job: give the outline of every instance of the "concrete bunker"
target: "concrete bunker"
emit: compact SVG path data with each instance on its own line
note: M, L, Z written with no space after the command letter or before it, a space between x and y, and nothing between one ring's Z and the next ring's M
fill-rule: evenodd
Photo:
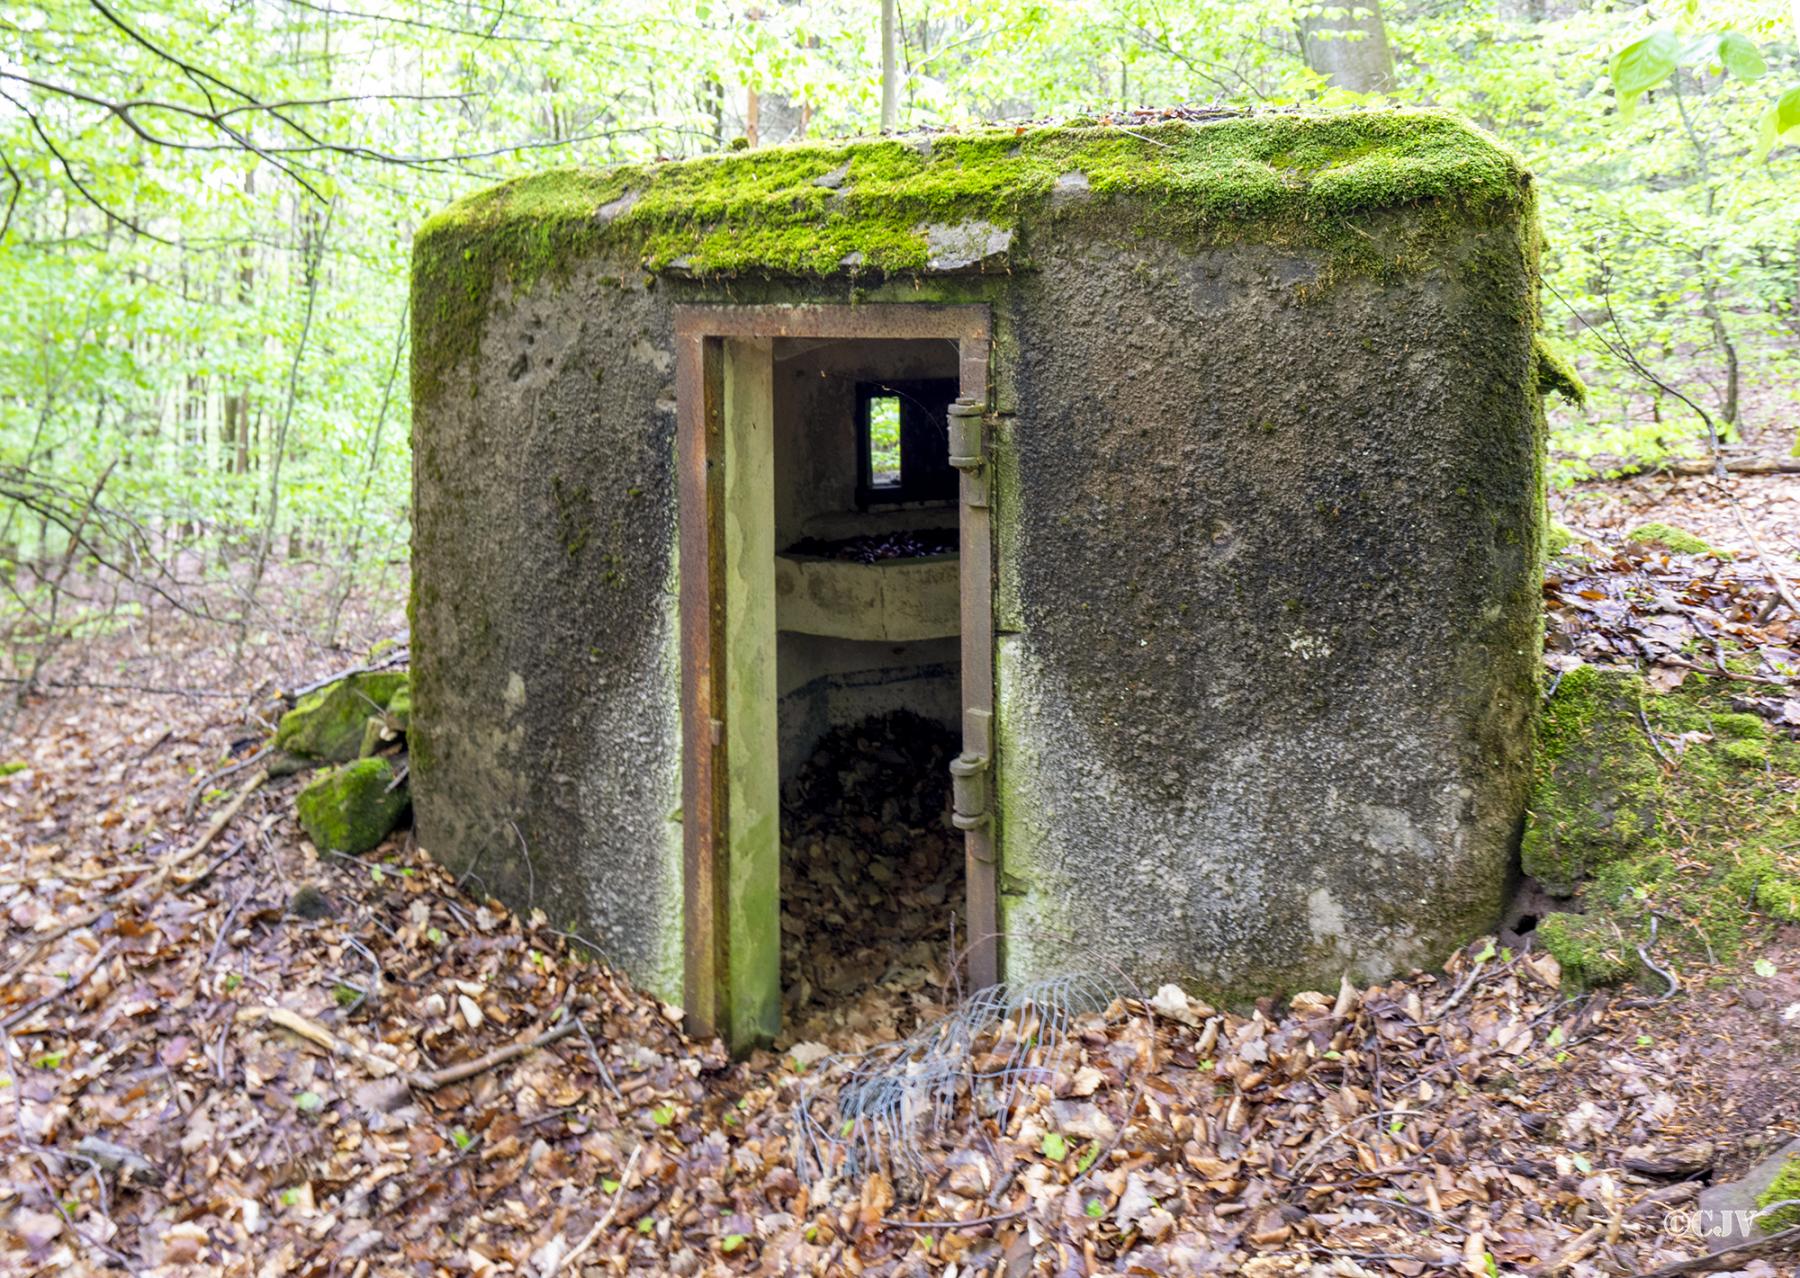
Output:
M415 255L414 794L421 843L483 889L548 914L739 1047L781 1027L781 793L826 734L902 709L955 733L953 818L966 843L959 907L976 983L1089 965L1232 998L1428 964L1498 918L1515 867L1537 665L1542 483L1534 217L1529 176L1495 143L1446 115L1373 114L1174 120L1145 129L1078 126L785 147L678 163L531 177L466 200L422 228ZM858 563L843 545L905 536L943 552Z

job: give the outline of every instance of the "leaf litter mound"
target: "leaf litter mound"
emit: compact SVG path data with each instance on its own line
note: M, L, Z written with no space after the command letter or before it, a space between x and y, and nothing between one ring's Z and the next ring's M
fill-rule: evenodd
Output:
M784 996L784 1043L823 1039L866 1044L900 1037L920 1021L944 1015L952 1001L954 923L963 896L964 858L961 834L951 826L949 762L959 747L950 731L911 712L895 712L829 731L782 792L782 976Z
M184 1274L936 1274L1559 1275L1637 1275L1708 1249L1682 1225L1708 1177L1729 1177L1797 1131L1790 1079L1800 1072L1800 942L1780 932L1747 978L1740 970L1683 968L1683 995L1575 993L1528 937L1473 943L1437 973L1218 1010L1171 988L1074 1009L1052 1052L1015 1008L975 1019L958 1085L908 1137L924 1166L807 1164L805 1109L843 1123L842 1099L885 1049L846 1031L834 1059L801 1047L740 1062L678 1033L678 1012L628 987L582 939L470 895L402 837L360 860L318 855L293 825L290 780L251 792L206 851L175 866L231 800L219 792L185 815L190 783L261 740L210 700L104 693L43 701L0 786L5 942L0 996L6 1213L0 1224L0 1272ZM159 683L220 683L212 635L175 621L115 638L108 671L154 661ZM1640 589L1675 562L1632 553L1582 569L1634 608L1573 629L1573 645L1637 642ZM1684 581L1678 601L1719 611L1758 652L1786 642L1765 599L1693 595ZM1767 1251L1725 1271L1770 1278L1796 1271L1792 1253ZM1003 1104L978 1079L1025 1043Z

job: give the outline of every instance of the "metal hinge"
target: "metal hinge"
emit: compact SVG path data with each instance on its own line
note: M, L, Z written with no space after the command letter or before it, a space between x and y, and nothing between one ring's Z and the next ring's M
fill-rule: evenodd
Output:
M948 407L948 462L963 474L962 492L964 504L983 508L988 505L989 479L985 441L985 421L982 408L972 397L962 396Z
M970 709L964 713L964 751L949 764L953 786L952 823L964 831L984 828L991 822L991 711Z
M989 808L989 757L966 752L951 761L949 767L953 785L953 801L952 822L956 828L967 831L986 827L991 819Z

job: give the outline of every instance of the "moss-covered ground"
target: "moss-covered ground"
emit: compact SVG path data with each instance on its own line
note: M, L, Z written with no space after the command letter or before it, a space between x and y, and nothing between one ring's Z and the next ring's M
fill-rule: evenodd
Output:
M1752 936L1780 922L1800 922L1800 743L1759 716L1735 709L1733 696L1744 686L1722 678L1694 676L1676 691L1656 695L1634 675L1606 674L1585 666L1564 677L1548 704L1540 726L1539 770L1524 853L1525 867L1555 890L1575 893L1573 910L1547 916L1538 936L1577 984L1602 984L1639 976L1660 989L1662 980L1643 960L1670 970L1693 958L1728 959Z

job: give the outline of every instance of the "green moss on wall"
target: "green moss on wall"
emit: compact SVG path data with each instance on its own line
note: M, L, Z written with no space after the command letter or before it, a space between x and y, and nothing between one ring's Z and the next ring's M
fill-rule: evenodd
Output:
M446 369L473 355L496 288L524 289L599 254L624 266L698 274L752 273L812 277L862 272L911 273L931 268L926 226L979 222L1014 231L1034 213L1049 212L1058 177L1079 173L1088 181L1086 205L1120 205L1144 232L1196 242L1267 242L1327 249L1350 269L1383 270L1408 255L1383 248L1359 221L1393 208L1427 206L1458 217L1525 213L1530 205L1529 179L1516 157L1473 127L1445 113L1372 112L1336 115L1286 114L1147 126L992 129L913 141L893 139L797 145L607 170L560 169L507 183L459 202L422 226L414 250L413 316L421 334L414 365L416 403L440 392Z
M1522 868L1556 894L1566 894L1600 864L1634 849L1657 830L1662 778L1655 751L1639 717L1644 691L1636 675L1604 672L1588 665L1565 674L1539 718L1532 789L1521 851Z
M1556 393L1575 406L1585 406L1587 399L1587 389L1572 361L1564 351L1544 335L1540 334L1534 338L1534 350L1537 362L1539 390L1544 393Z

